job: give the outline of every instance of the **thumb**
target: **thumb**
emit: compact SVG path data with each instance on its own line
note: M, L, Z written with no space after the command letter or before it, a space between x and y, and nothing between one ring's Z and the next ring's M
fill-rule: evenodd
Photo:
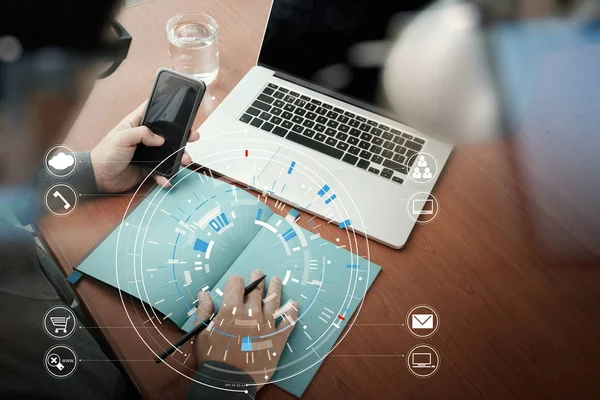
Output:
M162 145L164 142L164 138L160 136L153 133L148 127L144 126L141 126L133 128L127 129L120 131L120 138L121 144L127 147L134 146L142 142L144 145L154 147Z
M197 325L203 321L211 317L214 312L214 305L211 297L207 292L200 291L198 294L198 305L196 313L197 317L195 320L195 325Z

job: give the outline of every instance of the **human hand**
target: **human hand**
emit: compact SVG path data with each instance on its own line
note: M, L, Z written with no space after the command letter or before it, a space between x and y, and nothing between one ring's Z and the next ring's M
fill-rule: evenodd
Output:
M298 318L298 302L292 302L280 323L276 326L273 314L280 306L282 284L280 279L276 277L270 279L266 298L271 298L263 303L264 281L244 299L244 279L240 276L231 276L226 283L221 307L213 320L214 326L213 330L204 329L195 340L193 346L198 365L210 360L225 362L247 373L258 384L257 391L267 382L274 373L282 352L294 326L290 321L295 322ZM209 294L201 291L198 295L197 319L196 324L209 318L214 312L213 302ZM241 340L244 336L252 339L252 351L241 351ZM263 274L259 269L251 272L250 281L258 280ZM236 336L233 338L222 334L221 332Z
M139 124L148 103L144 102L134 111L123 119L116 127L111 130L91 152L91 158L97 185L99 191L105 193L116 193L128 190L141 182L148 172L142 168L131 163L137 144L142 143L147 146L158 147L164 143L164 138L155 134L148 128ZM168 179L162 176L154 174L153 178L160 185L164 187L169 186ZM185 152L181 159L181 165L185 166L191 164L191 157ZM199 140L199 132L193 131L189 134L188 142L193 142Z

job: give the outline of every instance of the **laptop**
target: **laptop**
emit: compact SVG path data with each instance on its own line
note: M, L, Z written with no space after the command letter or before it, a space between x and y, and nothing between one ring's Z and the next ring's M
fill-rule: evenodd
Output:
M394 19L405 10L400 5L363 2L323 2L274 0L269 16L257 65L250 70L199 129L201 140L187 145L187 150L194 162L286 203L327 219L343 228L349 225L357 232L394 248L403 247L419 217L432 212L419 212L427 204L424 200L432 190L452 150L451 146L396 120L385 103L383 59L376 54L389 39ZM417 163L425 163L424 153L435 171L421 167L418 176L427 176L426 180L414 179L411 174ZM336 196L347 212L336 212L330 203ZM328 175L326 184L320 186L314 179ZM409 203L416 193L416 202ZM323 196L325 192L337 194Z

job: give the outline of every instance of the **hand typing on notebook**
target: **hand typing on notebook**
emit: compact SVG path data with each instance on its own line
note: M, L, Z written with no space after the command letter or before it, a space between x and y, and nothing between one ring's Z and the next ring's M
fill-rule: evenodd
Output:
M292 302L280 305L282 281L276 277L270 279L267 293L263 299L264 281L244 299L244 279L240 276L232 276L227 281L225 286L222 305L213 321L215 331L206 328L194 341L194 352L199 365L209 361L225 363L246 373L258 384L257 391L273 376L281 354L298 317L298 302ZM198 292L198 321L208 319L214 313L214 306L210 295L205 292ZM260 270L254 270L251 274L249 282L259 279L263 274ZM274 315L281 316L281 321L277 324ZM259 335L267 338L254 339ZM236 339L223 334L233 335ZM268 335L278 331L273 336Z
M130 164L138 144L142 143L148 146L156 147L164 144L164 139L160 136L154 134L148 127L139 126L148 102L144 102L135 110L121 121L116 127L112 129L90 153L98 190L104 193L116 193L128 190L141 182L148 172L137 166ZM164 187L169 185L167 178L159 175L153 175L154 180L160 185ZM185 166L191 164L191 157L185 152L181 159L181 165ZM192 142L199 140L198 132L192 130L187 141Z

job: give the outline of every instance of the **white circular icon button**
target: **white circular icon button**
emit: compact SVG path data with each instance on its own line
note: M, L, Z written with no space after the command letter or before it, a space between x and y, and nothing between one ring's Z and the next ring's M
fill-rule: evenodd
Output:
M65 339L71 336L75 331L77 324L77 320L73 311L69 308L65 306L54 306L45 313L43 320L43 325L44 329L49 336L55 339Z
M406 204L408 214L411 219L420 224L426 224L431 222L438 216L440 208L439 202L436 196L431 193L425 192L417 192L410 197Z
M412 181L419 184L423 184L431 182L432 180L436 178L438 171L438 164L436 159L431 154L424 152L420 152L411 156L408 161L408 165L413 165L408 176Z
M44 160L44 164L47 171L53 176L60 178L64 178L73 173L77 165L76 153L68 147L63 145L58 145L51 148L46 154Z
M433 307L426 305L417 305L408 312L406 319L406 327L413 336L420 338L429 338L438 330L440 323L439 315Z
M410 372L415 376L419 378L428 378L435 374L439 368L441 361L440 356L436 349L429 345L421 344L413 347L409 352L406 358L407 366Z
M64 345L57 345L50 348L46 353L44 357L44 364L47 371L53 377L61 379L71 376L76 370L78 363L78 359L76 353L71 347Z
M44 202L48 211L54 215L59 216L66 216L74 211L78 203L78 195L74 188L69 185L60 183L52 186L46 192Z

